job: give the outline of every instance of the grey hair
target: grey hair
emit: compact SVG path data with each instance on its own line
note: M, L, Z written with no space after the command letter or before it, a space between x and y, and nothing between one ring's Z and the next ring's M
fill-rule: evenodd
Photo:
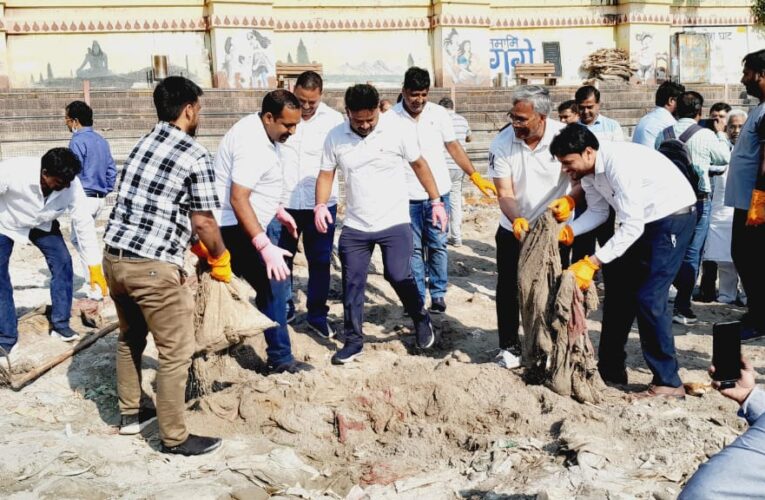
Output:
M746 120L748 116L747 112L742 109L738 108L734 108L728 113L727 118L728 123L729 123L732 117L740 116L741 117L746 121Z
M552 104L549 91L545 87L537 85L528 85L519 87L512 92L512 104L514 105L519 102L528 102L532 104L534 111L542 115L549 116L552 111Z

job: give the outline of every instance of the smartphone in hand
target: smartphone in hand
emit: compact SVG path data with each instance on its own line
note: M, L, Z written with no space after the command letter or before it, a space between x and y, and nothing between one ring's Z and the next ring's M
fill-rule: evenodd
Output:
M713 375L713 379L719 382L722 389L734 387L736 382L740 378L741 364L741 343L740 338L741 322L735 321L736 322L717 323L713 325L713 352L712 363L715 369Z

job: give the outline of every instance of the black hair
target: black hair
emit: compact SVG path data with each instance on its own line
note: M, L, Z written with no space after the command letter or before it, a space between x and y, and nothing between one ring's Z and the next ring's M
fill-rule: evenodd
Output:
M704 99L698 92L692 91L687 91L682 94L677 103L676 113L679 118L694 118L702 113Z
M577 104L587 100L590 96L594 96L596 103L600 103L600 91L596 87L589 85L585 85L577 90L575 94L575 100Z
M431 84L430 76L427 70L414 66L412 66L405 72L403 88L412 91L419 91L429 89Z
M267 93L262 100L261 111L261 115L264 115L270 112L274 118L280 118L285 107L289 109L301 109L300 103L296 96L290 91L283 89L277 89Z
M655 105L661 107L666 106L673 97L677 101L685 90L684 85L670 81L665 81L657 88L655 99Z
M376 88L369 84L357 84L347 88L345 95L345 106L349 111L354 112L364 110L371 110L379 107L379 94Z
M438 104L443 107L452 110L454 109L454 103L452 99L448 97L444 97L439 100Z
M321 93L323 90L323 81L321 76L317 72L309 70L304 72L299 75L295 83L295 87L299 86L307 90L311 90L318 89Z
M765 73L765 48L757 51L750 53L745 56L742 61L745 67L750 69L758 73Z
M396 99L396 103L397 103L401 102L403 98L403 94L401 93L399 93Z
M730 112L732 108L731 107L728 103L722 102L717 102L710 107L710 114L713 112L725 111L726 113Z
M93 123L93 110L87 103L78 100L70 103L65 107L66 115L69 119L76 120L83 126L90 127Z
M558 113L562 113L563 111L570 110L575 114L578 114L578 106L575 100L566 100L560 104L557 108Z
M41 169L45 170L47 176L58 178L66 182L71 182L81 171L81 164L78 158L69 148L57 147L49 150L44 154L41 160Z
M179 118L184 108L188 105L194 105L203 93L202 89L196 84L189 79L179 76L170 76L161 81L155 89L153 95L154 104L160 121L173 122Z
M558 157L570 154L582 154L588 146L595 150L599 150L599 142L596 136L585 126L578 123L568 125L559 132L553 139L550 145L550 150L552 155Z

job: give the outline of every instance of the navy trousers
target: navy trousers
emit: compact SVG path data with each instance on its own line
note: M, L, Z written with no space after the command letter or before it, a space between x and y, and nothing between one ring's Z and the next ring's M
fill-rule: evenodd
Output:
M382 252L385 279L391 284L401 301L406 312L415 320L420 319L423 314L423 302L413 276L410 264L413 248L412 232L409 224L401 224L376 232L366 232L347 227L343 228L339 241L339 250L342 267L342 278L344 313L344 324L345 344L363 344L362 324L368 268L375 245L379 245Z
M695 228L697 217L695 211L680 215L671 215L645 225L643 235L619 258L609 263L609 280L615 285L607 287L608 309L605 308L599 350L599 369L605 373L613 373L624 369L626 357L625 346L633 322L637 316L640 340L644 358L653 375L652 383L656 385L675 387L681 386L672 332L672 318L668 303L669 288L679 269Z
M51 231L47 232L37 229L30 230L29 241L39 248L44 256L51 275L50 285L51 305L51 324L54 330L58 328L65 328L69 326L73 296L73 273L72 260L61 233L58 222L54 221ZM0 233L0 346L7 351L17 342L18 337L17 320L13 295L13 286L11 282L9 271L9 262L15 241Z

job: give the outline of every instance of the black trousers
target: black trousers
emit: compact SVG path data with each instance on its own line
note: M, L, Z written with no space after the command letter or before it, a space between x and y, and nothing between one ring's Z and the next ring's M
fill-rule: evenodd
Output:
M754 327L765 329L765 266L762 261L765 248L765 225L750 227L745 225L748 210L735 209L733 221L731 251L733 260L740 277L747 296L748 318Z

